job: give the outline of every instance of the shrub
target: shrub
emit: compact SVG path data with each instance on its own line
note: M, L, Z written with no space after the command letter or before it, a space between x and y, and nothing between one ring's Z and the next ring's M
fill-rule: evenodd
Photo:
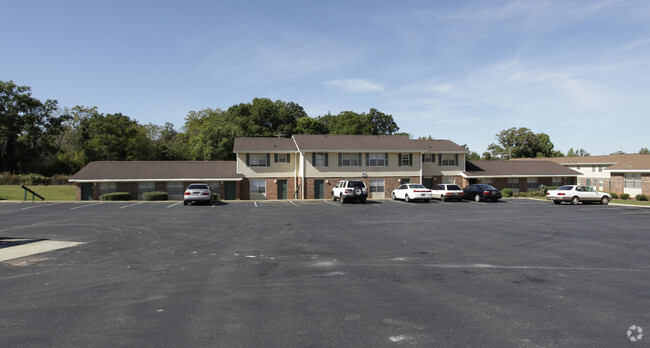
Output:
M219 193L213 193L214 201L216 201L214 202L219 201Z
M501 189L502 196L505 197L511 197L513 196L513 192L512 189L506 188L502 190Z
M164 201L168 200L168 192L154 191L152 192L145 192L143 195L143 199L146 201Z
M5 173L0 173L0 185L66 185L70 184L68 181L69 176L65 175L55 175L51 177L47 177L37 174L12 174L8 172L3 172Z
M620 199L625 200L629 199L630 195L626 193L624 193L620 195Z
M613 199L617 199L620 197L615 193L610 193Z
M637 201L648 201L648 197L646 195L642 194L639 194L635 196L635 197Z
M128 192L115 192L113 193L102 194L101 199L103 201L129 201L131 196L132 195Z

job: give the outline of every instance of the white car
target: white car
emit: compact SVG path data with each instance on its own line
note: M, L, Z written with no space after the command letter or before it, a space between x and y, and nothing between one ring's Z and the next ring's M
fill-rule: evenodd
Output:
M607 205L612 198L609 193L599 192L589 186L575 185L564 185L555 190L548 190L546 197L548 200L552 200L555 204L559 204L562 202L569 202L574 205L578 204L580 202L598 202L603 205Z
M412 200L422 200L425 202L429 202L432 197L431 190L420 184L412 184L404 184L400 186L396 189L392 191L392 199L402 199L408 202Z
M432 198L437 198L444 202L444 201L453 200L462 201L463 194L463 190L457 185L453 184L440 184L432 189Z

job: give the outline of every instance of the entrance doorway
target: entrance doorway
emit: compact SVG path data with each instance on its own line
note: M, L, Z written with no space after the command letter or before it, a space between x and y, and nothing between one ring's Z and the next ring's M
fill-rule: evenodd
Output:
M325 198L324 193L324 180L314 180L314 199L323 199Z

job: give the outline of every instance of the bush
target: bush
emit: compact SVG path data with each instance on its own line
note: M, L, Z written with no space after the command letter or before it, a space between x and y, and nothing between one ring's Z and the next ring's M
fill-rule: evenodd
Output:
M630 195L626 193L624 193L620 195L620 199L625 200L629 199Z
M635 196L635 197L637 201L648 201L648 197L646 195L642 194L639 194Z
M505 197L511 197L513 196L513 192L512 189L506 188L502 190L501 189L502 196Z
M0 185L67 185L71 184L68 181L69 176L65 175L55 175L51 177L46 177L39 174L12 174L8 172L3 172L5 173L0 173Z
M152 192L144 192L143 197L144 201L164 201L168 200L168 192L154 191Z
M128 192L117 192L113 193L102 194L101 199L103 201L129 201L131 196L132 195Z
M617 199L620 197L615 193L610 193L613 199Z
M215 202L219 201L219 193L213 193L213 197Z

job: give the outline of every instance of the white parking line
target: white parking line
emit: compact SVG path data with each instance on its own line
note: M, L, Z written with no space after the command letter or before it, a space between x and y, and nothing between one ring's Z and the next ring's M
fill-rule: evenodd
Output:
M35 254L42 253L54 250L76 246L85 243L79 242L56 241L47 240L21 245L0 249L0 262L23 257Z
M288 202L294 205L294 206L298 207L300 206L296 204L292 201L290 201Z
M181 202L176 202L178 203L175 203L171 205L167 206L167 208L170 208L175 206L181 204Z
M80 205L69 209L73 210L88 207L98 205L106 203L104 202L94 202L96 203L84 204Z
M335 206L340 207L340 204L329 202L331 201L324 201L325 203Z
M258 206L257 202L254 202L255 207L257 208Z
M55 203L40 203L36 205L28 207L22 208L20 209L22 210L31 209L40 207L49 206L66 203L68 202L57 202Z
M121 209L125 209L123 208L131 207L137 205L145 203L143 202L138 202L136 203L131 204L121 207L119 208Z

